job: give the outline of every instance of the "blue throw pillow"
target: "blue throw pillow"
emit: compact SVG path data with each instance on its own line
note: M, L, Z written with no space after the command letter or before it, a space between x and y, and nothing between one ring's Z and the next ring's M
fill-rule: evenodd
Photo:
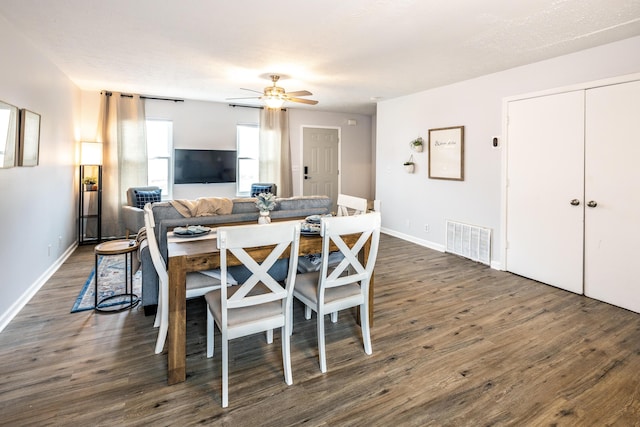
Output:
M257 185L253 184L251 188L251 197L256 197L258 194L263 193L267 193L271 192L272 188L272 185Z
M145 190L147 191L139 190L133 190L136 197L136 207L143 209L147 203L160 202L161 200L161 189L156 190Z

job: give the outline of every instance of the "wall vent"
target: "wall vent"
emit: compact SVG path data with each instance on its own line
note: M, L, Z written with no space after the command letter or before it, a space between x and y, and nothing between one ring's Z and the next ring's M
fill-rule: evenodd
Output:
M447 220L446 225L447 231L445 251L451 253L465 257L484 264L490 265L491 257L491 229Z

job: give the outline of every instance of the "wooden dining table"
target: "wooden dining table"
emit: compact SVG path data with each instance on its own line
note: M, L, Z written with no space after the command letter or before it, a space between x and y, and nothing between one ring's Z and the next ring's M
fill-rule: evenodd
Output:
M220 268L220 256L214 231L210 236L204 236L194 240L176 238L168 240L169 309L168 344L168 355L167 376L169 385L185 381L186 377L186 273L191 272ZM321 253L322 248L322 238L318 235L301 235L299 250L299 256ZM369 323L373 327L373 314L374 280L371 276L369 292ZM253 248L246 250L258 261L264 260L262 253L267 254L266 248ZM359 235L343 236L344 241L350 246L354 244ZM367 256L370 248L370 238L361 251L361 256ZM232 258L227 261L228 266L241 264L236 260ZM224 224L224 226L242 225L242 222L232 224Z

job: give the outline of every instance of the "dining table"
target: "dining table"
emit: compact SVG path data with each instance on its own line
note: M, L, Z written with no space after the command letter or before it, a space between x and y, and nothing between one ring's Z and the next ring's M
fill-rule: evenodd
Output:
M216 227L243 225L250 223L240 223L220 224L205 235L192 238L176 237L171 230L167 234L169 290L169 319L167 343L168 349L167 379L169 385L184 382L186 378L186 276L188 272L193 272L220 268L220 253L217 247L216 232ZM317 254L322 251L322 237L318 234L305 234L300 235L299 256ZM270 251L268 247L247 248L248 253L258 262L263 261ZM369 324L373 327L373 317L374 279L372 274L369 289ZM357 240L359 235L342 236L344 241L351 247ZM362 248L360 256L366 257L370 248L370 238ZM227 261L227 265L241 265L239 261L231 256ZM338 250L335 246L330 250Z

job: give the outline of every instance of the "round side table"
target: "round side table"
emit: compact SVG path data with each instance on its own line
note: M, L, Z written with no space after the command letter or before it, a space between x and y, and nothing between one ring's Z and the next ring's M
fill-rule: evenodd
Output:
M112 240L97 245L94 250L95 258L95 311L105 313L117 312L135 307L139 302L139 297L133 293L133 282L132 259L133 253L138 250L139 245L136 240ZM124 293L115 294L102 299L98 301L98 264L99 256L111 256L114 255L125 255L125 288ZM116 300L112 304L106 305L104 304L112 300Z

